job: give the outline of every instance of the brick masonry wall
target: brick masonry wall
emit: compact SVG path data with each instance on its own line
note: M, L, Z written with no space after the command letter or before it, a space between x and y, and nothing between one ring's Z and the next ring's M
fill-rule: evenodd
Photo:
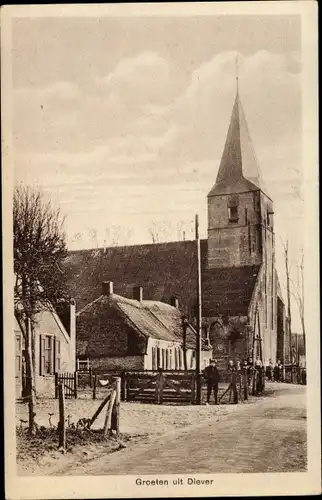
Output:
M228 207L229 195L221 195L208 198L208 265L210 268L217 267L227 267L251 265L259 265L261 262L261 235L259 223L260 223L260 197L259 192L247 192L238 195L238 222L229 222L228 215Z
M144 363L145 355L140 355L136 356L119 356L96 358L91 358L91 366L93 371L99 371L101 372L105 370L144 370Z
M78 316L76 320L76 329L77 333L76 340L76 351L78 355L83 354L80 350L80 346L85 340L87 343L87 351L85 355L90 358L100 356L119 356L128 355L135 356L145 353L146 347L146 340L143 335L139 336L127 323L121 315L111 308L107 309L103 306L94 311L85 312Z
M250 324L253 329L255 327L256 336L260 334L262 341L262 357L265 364L271 359L274 363L277 359L277 347L278 343L277 332L277 306L276 287L272 286L268 283L269 279L269 276L265 275L265 266L262 265L259 274L255 291L250 307ZM260 355L259 341L255 343L256 351L255 355ZM259 320L255 320L255 315L256 307L257 305ZM267 291L265 294L265 287L267 287Z

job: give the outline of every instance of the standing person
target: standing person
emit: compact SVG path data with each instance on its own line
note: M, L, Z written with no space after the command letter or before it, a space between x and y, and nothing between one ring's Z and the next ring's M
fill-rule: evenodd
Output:
M252 357L249 357L248 360L247 364L248 382L249 387L251 384L253 372L253 361Z
M257 357L255 363L255 367L256 369L260 369L262 366L262 360L261 362L260 357Z
M230 389L229 396L229 401L231 401L231 397L233 396L233 403L236 404L238 403L237 381L237 370L232 360L230 360L228 364L228 368L231 373L231 380L229 388Z
M209 404L212 391L214 392L215 405L216 404L217 404L218 393L219 373L217 366L217 361L214 359L212 359L209 366L205 368L204 373L207 385L207 403L205 404Z
M284 373L284 368L282 363L280 361L278 366L279 370L279 380L280 382L284 382L284 376L282 375L284 375L283 371Z
M237 378L237 382L239 389L239 398L241 399L242 396L241 391L242 384L241 377L241 364L240 360L236 360L236 368Z
M262 384L262 362L260 358L260 357L257 356L255 363L255 373L256 381L255 385L256 389L256 393L261 392L262 392L263 389Z
M271 359L269 359L269 363L267 367L267 375L268 381L272 381L273 375L273 364Z
M280 372L278 363L276 363L273 370L274 381L277 382L281 381L280 380Z

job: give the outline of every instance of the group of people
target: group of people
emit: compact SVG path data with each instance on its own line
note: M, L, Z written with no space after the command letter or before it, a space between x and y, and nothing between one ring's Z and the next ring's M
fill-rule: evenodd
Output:
M214 394L214 400L216 405L218 402L218 386L220 379L220 374L217 365L217 360L211 359L209 365L204 369L203 373L207 386L207 404L209 404L212 393ZM252 357L242 363L238 359L234 364L234 360L230 360L228 364L228 368L232 373L237 372L246 371L248 378L248 386L251 382L251 376L255 369L259 373L263 371L263 365L259 357L257 357L254 363Z
M284 369L283 365L280 360L277 361L274 366L270 358L268 365L266 367L266 376L268 380L268 381L283 382L284 378Z

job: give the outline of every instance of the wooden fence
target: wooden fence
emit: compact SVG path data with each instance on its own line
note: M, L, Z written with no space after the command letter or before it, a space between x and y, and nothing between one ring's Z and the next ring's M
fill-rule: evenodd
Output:
M169 403L195 403L196 376L194 372L180 372L168 371L162 372L146 371L144 372L126 372L123 377L123 389L122 394L125 401L134 401L147 402L161 404L164 402Z
M102 429L104 437L107 437L113 434L117 436L119 435L120 427L120 395L121 381L120 376L112 379L108 385L103 402L98 407L93 415L90 419L83 418L78 421L76 425L76 429L89 430L105 406L107 406L103 429ZM63 381L67 379L57 375L57 396L59 399L59 417L58 430L59 448L64 451L66 450L67 440L67 434L65 412L65 385Z
M306 368L293 365L285 365L285 382L288 383L292 383L297 384L306 385Z
M91 389L92 399L106 398L106 390L115 377L120 377L120 397L122 401L153 403L196 404L196 375L194 370L186 371L129 371L118 372L110 371L91 374L89 385ZM249 395L257 395L263 393L265 386L264 371L250 370L245 370L234 371L226 370L220 372L221 383L219 384L218 403L237 403L243 400L247 400ZM82 375L79 371L74 373L55 374L55 397L58 398L58 387L61 382L64 388L64 394L66 398L77 398L78 393L77 388L79 387L79 395L83 394L81 389L82 383ZM202 380L202 399L205 403L207 389L205 380Z
M78 388L77 372L72 373L55 373L55 398L57 399L59 396L59 385L61 384L64 390L64 398L77 398L77 386Z
M77 357L76 364L76 371L83 372L89 372L91 368L90 367L90 360L88 359L82 360L84 359L78 359Z

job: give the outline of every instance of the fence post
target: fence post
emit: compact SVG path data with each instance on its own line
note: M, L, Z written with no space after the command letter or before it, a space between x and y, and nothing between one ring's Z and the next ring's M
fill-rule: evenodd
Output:
M93 399L96 399L96 392L97 378L97 374L94 374L93 389Z
M76 364L76 370L79 371L79 360L77 357Z
M109 429L110 431L111 425L112 411L115 401L116 395L116 391L117 390L113 389L107 408L107 409L104 426L104 436L107 436Z
M121 401L124 401L125 395L125 372L123 371L121 375L121 393L120 395Z
M194 404L195 404L195 394L196 382L195 373L192 374L191 387L191 403Z
M98 409L96 410L94 414L90 420L89 427L90 428L98 416L101 412L102 410L109 400L111 396L111 394L109 394L103 401L100 405Z
M59 447L63 448L65 451L66 445L66 437L65 416L65 399L63 383L60 383L58 387L59 399Z
M162 404L163 396L164 374L163 376L162 370L160 370L157 376L156 381L156 400L157 404Z
M119 432L120 412L121 387L121 379L120 377L116 377L115 382L115 402L112 409L111 428L111 429L115 431L118 436Z
M74 373L74 395L75 399L77 399L78 379L78 374L76 370Z
M58 397L58 374L59 373L55 372L55 399L59 398Z
M93 383L92 378L92 368L89 368L89 385L91 389L93 384L92 381Z
M126 371L124 374L124 401L127 401L128 399L128 375Z

